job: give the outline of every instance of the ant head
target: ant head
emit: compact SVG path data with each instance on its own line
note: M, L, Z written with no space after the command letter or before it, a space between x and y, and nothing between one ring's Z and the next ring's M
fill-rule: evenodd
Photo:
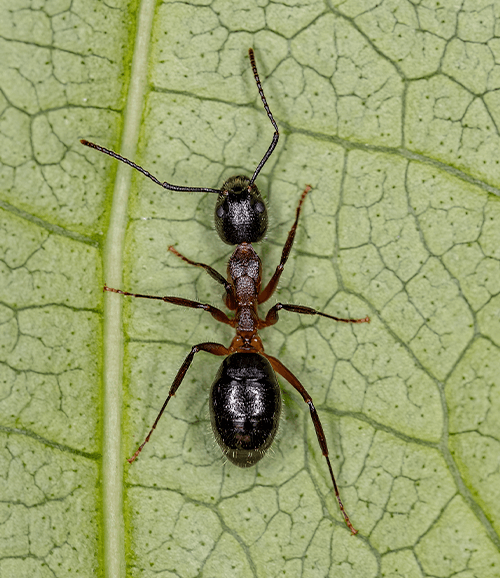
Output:
M266 206L256 186L250 183L250 179L244 176L235 176L230 178L223 184L215 208L215 226L221 240L226 244L235 245L243 243L252 243L260 241L264 236L267 230L268 219Z

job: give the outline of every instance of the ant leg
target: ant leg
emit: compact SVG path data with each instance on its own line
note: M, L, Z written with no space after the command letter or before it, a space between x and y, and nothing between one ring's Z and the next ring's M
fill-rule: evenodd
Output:
M103 290L133 297L159 300L181 306L197 309L202 309L209 312L213 318L220 322L227 324L233 327L235 326L235 321L231 319L221 310L210 305L182 298L167 296L157 296L131 293L117 289L111 288L105 285Z
M311 185L307 185L300 198L296 211L296 218L290 230L282 252L281 260L275 271L275 272L265 288L261 291L258 297L258 304L262 303L268 300L273 294L277 286L285 265L288 259L294 240L302 205L306 196L311 189Z
M224 286L226 293L224 301L227 307L231 310L236 310L237 306L234 291L234 286L227 281L221 274L210 266L200 262L194 262L177 251L173 246L169 246L168 250L181 259L191 265L202 268L217 282Z
M342 502L329 457L329 453L325 435L318 415L314 405L312 399L306 390L299 381L278 359L261 352L270 362L275 371L290 383L298 392L309 407L311 416L315 429L317 437L322 453L326 460L336 496L341 512L348 527L354 536L358 531L353 526L346 511Z
M282 309L286 311L309 315L317 315L341 322L348 323L369 323L371 318L367 317L361 319L341 318L329 315L308 307L296 305L277 303L268 312L265 319L259 328L267 327L275 324L279 320L278 311Z
M224 345L210 342L206 342L193 346L190 352L184 361L175 378L170 388L168 396L163 405L153 425L144 441L139 447L132 457L126 460L130 463L135 461L145 445L149 440L159 421L162 416L167 405L171 398L176 392L183 380L187 371L191 365L194 355L200 351L205 351L214 355L224 356L229 354L229 350Z

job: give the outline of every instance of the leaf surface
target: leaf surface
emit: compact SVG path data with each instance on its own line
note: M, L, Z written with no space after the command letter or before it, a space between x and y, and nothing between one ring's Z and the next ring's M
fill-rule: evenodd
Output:
M3 0L0 123L0 291L0 397L1 473L0 575L13 576L288 576L495 577L499 574L500 326L500 168L498 40L499 3L316 2L273 3L216 1L183 3L57 2L35 5ZM213 228L214 195L167 192L104 155L79 145L82 137L129 155L161 180L178 185L219 187L227 176L252 173L270 143L273 130L260 101L246 54L253 46L266 96L281 131L279 146L257 180L271 213L267 239L258 246L266 281L275 270L304 185L310 184L294 246L274 301L306 305L336 316L371 317L371 324L349 325L283 312L277 325L261 332L267 353L278 357L301 381L313 398L323 424L343 502L360 535L352 538L341 518L306 405L289 384L282 382L284 405L279 435L271 453L254 468L239 469L223 461L210 429L207 394L221 360L200 352L139 459L130 466L125 461L146 436L191 345L209 340L229 345L234 331L201 312L157 302L102 293L103 283L139 293L180 296L221 307L221 287L205 273L174 257L169 246L224 273L232 248L222 244Z

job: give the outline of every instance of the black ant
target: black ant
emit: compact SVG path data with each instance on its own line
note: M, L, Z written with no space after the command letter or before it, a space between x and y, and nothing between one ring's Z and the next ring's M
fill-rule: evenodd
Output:
M279 139L278 127L266 101L257 70L253 49L248 50L253 73L264 108L275 130L271 144L250 179L245 176L235 176L228 179L220 190L208 188L177 186L159 180L140 166L110 150L84 140L80 141L85 145L107 154L133 167L164 188L172 191L216 193L215 224L218 235L224 243L237 246L228 263L227 280L209 265L192 261L170 246L169 250L187 263L202 268L226 290L223 300L227 308L235 313L232 318L211 305L177 297L136 294L105 286L103 290L135 297L160 300L180 306L206 310L218 321L234 327L237 332L229 347L218 343L206 342L193 346L173 381L168 395L147 437L128 461L132 464L149 440L168 403L181 384L196 352L202 351L219 356L227 356L220 367L211 388L209 402L212 427L217 441L223 452L232 463L240 467L250 467L259 461L271 445L277 433L282 403L276 372L292 385L308 405L320 447L327 463L337 500L344 519L352 534L356 534L341 500L331 464L325 435L318 415L310 395L295 376L277 359L265 353L258 331L278 322L278 312L282 310L308 315L316 315L347 323L370 322L369 316L362 319L345 319L334 317L305 306L277 303L267 312L265 319L259 317L257 306L267 301L275 291L292 247L303 202L311 187L307 186L301 195L296 211L296 216L283 249L280 262L265 288L261 289L262 268L261 261L251 244L262 240L266 233L268 220L266 206L254 182L262 168L273 152Z

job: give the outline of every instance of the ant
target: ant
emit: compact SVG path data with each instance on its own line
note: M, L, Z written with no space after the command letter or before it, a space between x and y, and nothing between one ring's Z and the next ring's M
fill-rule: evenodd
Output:
M330 460L325 434L311 397L295 375L276 358L265 353L258 331L275 324L280 310L307 315L317 315L345 323L362 323L371 321L368 316L362 319L345 319L335 317L305 306L277 303L269 309L264 319L259 317L257 306L268 301L276 289L293 244L303 202L311 189L308 184L302 193L296 211L296 216L283 249L280 262L266 286L261 290L262 264L251 243L260 242L266 234L268 221L266 206L255 183L256 178L276 147L279 137L278 127L267 103L259 77L253 51L250 47L249 56L252 70L263 106L275 130L270 146L251 177L232 176L219 189L177 186L159 180L140 166L112 151L85 140L80 142L131 166L164 188L171 191L216 193L218 197L215 208L215 227L220 238L224 243L237 246L228 262L227 279L209 265L192 261L170 246L168 250L188 264L202 268L217 282L224 287L223 301L228 309L235 312L230 318L221 310L208 304L171 296L156 296L133 293L105 286L103 290L139 298L154 299L188 308L201 309L210 313L214 319L235 328L236 334L228 348L221 343L207 342L194 345L179 370L172 384L168 395L148 435L128 462L133 463L149 440L167 405L181 384L196 353L202 351L219 356L226 356L219 369L211 387L209 399L211 422L215 437L223 452L232 463L243 468L253 466L262 458L271 445L277 433L282 403L276 373L289 382L307 403L322 453L326 460L336 497L343 517L352 534L357 534L342 503Z

